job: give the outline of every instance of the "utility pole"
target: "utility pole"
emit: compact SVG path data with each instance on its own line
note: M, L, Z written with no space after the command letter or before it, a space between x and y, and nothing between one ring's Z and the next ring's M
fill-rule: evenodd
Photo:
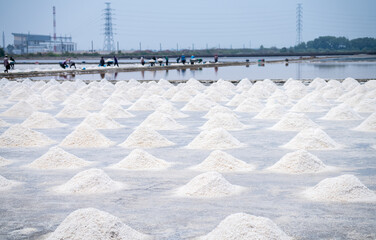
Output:
M91 42L91 52L94 52L93 45L93 39Z
M5 50L6 47L5 46L5 34L3 30L2 37L2 41L4 52Z
M192 49L194 52L194 44L192 44Z
M139 44L139 50L142 51L142 46L140 41Z
M105 4L107 5L105 9L104 10L104 18L105 22L104 27L104 36L105 34L104 43L104 50L111 51L113 51L115 47L114 46L113 32L112 17L112 13L113 9L110 8L110 2L106 2Z
M296 13L296 30L297 34L296 39L296 45L299 45L302 41L303 22L302 17L303 19L303 11L302 4L300 3L297 4Z
M177 51L179 51L179 46L177 42L176 47L177 45Z
M160 51L162 51L162 44L160 42Z
M119 41L117 41L117 52L119 52Z

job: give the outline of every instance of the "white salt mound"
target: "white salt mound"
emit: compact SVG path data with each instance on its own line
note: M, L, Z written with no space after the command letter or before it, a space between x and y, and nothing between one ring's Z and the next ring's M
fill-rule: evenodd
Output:
M20 182L18 182L11 180L7 179L4 177L0 175L0 191L3 191L8 190L15 186L20 184Z
M0 137L0 147L42 147L50 145L56 142L43 134L25 127L19 124L15 124L5 131Z
M291 240L292 238L282 231L273 221L268 218L251 215L244 213L237 213L229 216L224 219L216 228L206 235L197 238L197 240L251 240L255 239L260 240Z
M60 144L60 146L64 147L79 148L89 148L104 147L108 147L114 145L115 143L110 140L100 133L88 125L86 124L79 124L81 125L77 126L75 130L63 139L63 140Z
M73 169L78 168L89 165L91 163L89 162L84 160L74 155L69 153L58 147L53 147L49 149L49 151L28 165L28 167L32 168L41 169Z
M184 111L207 111L213 107L217 105L217 103L205 97L204 95L200 94L198 95L197 95L188 102L181 110Z
M264 105L258 99L254 98L247 98L242 102L241 102L237 108L233 111L242 112L260 112L264 107Z
M100 112L102 114L104 114L108 116L108 117L115 118L129 118L134 117L134 115L122 108L119 104L113 103L108 103L107 105L106 103Z
M290 110L290 111L297 112L321 112L326 110L321 106L318 106L315 102L310 100L306 98L303 98L297 102Z
M300 150L290 153L288 153L282 157L279 161L272 166L266 169L275 172L288 173L296 174L307 173L314 173L319 172L325 170L326 166L319 158L312 154L304 150Z
M134 132L131 133L128 137L123 143L119 144L119 146L127 148L147 148L164 147L173 145L175 144L164 137L154 130L149 128L143 127L137 127Z
M61 123L50 114L42 112L35 112L25 120L22 124L22 126L29 128L38 128L42 129L47 128L55 128L66 127L67 125L68 124Z
M354 130L361 131L365 131L376 132L376 113L373 113L358 126L355 128L354 129Z
M163 160L156 157L141 149L134 149L128 156L118 163L113 165L112 168L119 168L133 170L159 170L168 168L171 164Z
M155 112L149 115L140 125L140 126L150 128L156 130L175 130L185 128L183 125L177 123L174 118L170 115L156 111Z
M305 114L301 113L302 114L296 113L286 113L282 118L279 122L278 122L272 127L270 129L278 131L300 131L304 129L311 128L318 128L319 126L307 117Z
M376 194L361 183L359 179L353 175L347 174L332 178L327 178L323 180L313 187L306 190L303 193L306 198L317 201L324 201L347 202L376 202Z
M331 109L322 119L329 120L359 120L363 118L358 114L351 108L347 105L346 104L342 104L338 106Z
M195 177L189 182L185 185L181 187L177 190L177 196L192 197L223 197L238 194L246 189L243 187L230 184L220 173L216 172L206 172Z
M82 108L77 105L69 104L70 105L66 105L55 117L60 118L83 118L89 115L89 112L86 110Z
M0 114L3 116L14 117L27 117L31 115L35 110L30 104L23 100L15 104L7 110Z
M12 124L8 123L5 121L1 119L0 120L0 127L7 127L11 125Z
M286 112L285 108L283 106L279 105L271 105L273 106L268 106L261 110L254 118L257 119L281 119Z
M240 141L235 138L223 128L217 128L215 129L205 130L203 131L197 136L188 144L187 148L192 149L227 149L243 147L245 145L241 143L240 142Z
M190 168L190 169L194 170L203 171L208 171L227 172L247 171L251 171L255 169L256 168L252 165L248 164L245 162L240 160L225 152L218 150L214 150L216 151L211 152L209 156L201 163L197 165Z
M158 107L158 108L154 111L164 113L170 115L174 118L176 119L179 118L184 118L188 117L188 115L181 112L171 104L167 103L164 104Z
M115 121L111 118L103 114L99 113L91 113L83 120L82 124L86 124L90 126L95 129L118 129L124 127L124 126Z
M239 121L237 117L233 114L223 113L215 113L217 114L211 116L209 120L200 128L203 129L207 129L222 128L228 130L240 130L245 129L250 127L246 125L245 125Z
M53 189L55 192L63 194L87 194L106 193L113 192L124 188L125 186L123 183L114 181L101 169L92 168L84 171L80 172L70 179L68 182Z
M322 130L318 128L308 128L310 129L305 129L301 131L291 140L286 144L282 147L285 147L291 149L317 150L333 149L337 149L341 146L338 144L332 139Z
M108 213L92 208L86 208L82 209L78 209L67 216L64 220L50 236L48 236L47 240L60 240L64 239L81 240L98 240L109 239L126 240L130 239L135 240L151 239L151 237L135 230L125 224L118 218Z
M0 167L2 167L10 164L12 162L0 156Z
M203 117L209 119L213 116L219 113L225 114L229 114L234 116L237 117L235 113L230 109L226 107L219 105L217 106L216 106L210 109L206 115Z

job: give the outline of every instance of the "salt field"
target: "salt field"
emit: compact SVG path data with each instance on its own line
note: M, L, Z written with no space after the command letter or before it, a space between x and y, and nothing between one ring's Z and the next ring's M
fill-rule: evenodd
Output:
M376 79L359 83L356 79L336 74L335 81L323 71L320 79L314 70L304 77L311 80L303 82L285 76L286 72L277 77L285 82L277 85L262 74L253 76L266 78L257 82L244 79L206 75L202 78L217 79L213 84L203 84L193 77L184 83L169 83L176 75L154 76L165 79L143 82L131 79L134 73L124 73L127 80L109 82L106 78L88 83L78 80L59 82L50 78L0 80L0 239L308 239L376 239ZM373 68L366 74L369 79L374 74L374 63L370 62ZM286 67L282 64L270 65L274 68ZM226 80L240 80L236 85ZM359 73L359 65L352 70Z

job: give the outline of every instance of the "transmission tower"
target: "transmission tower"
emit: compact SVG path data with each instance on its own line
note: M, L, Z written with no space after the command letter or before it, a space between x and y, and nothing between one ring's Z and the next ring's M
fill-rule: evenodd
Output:
M104 18L105 22L104 27L104 36L105 34L104 43L104 50L109 51L113 51L115 50L114 41L113 34L114 36L113 30L112 17L112 13L113 9L110 8L110 2L106 2L105 4L107 5L105 9L104 10Z
M297 33L296 40L296 45L299 45L302 41L303 22L302 17L303 19L303 11L302 4L300 3L297 4L296 13L296 29Z

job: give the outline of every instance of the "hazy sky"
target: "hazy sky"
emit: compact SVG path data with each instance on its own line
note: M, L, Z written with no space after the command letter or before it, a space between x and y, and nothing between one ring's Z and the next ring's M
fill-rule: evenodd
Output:
M179 49L188 48L202 49L207 47L236 48L250 47L257 48L262 44L266 47L275 46L279 47L296 45L296 11L297 3L303 3L303 40L307 41L323 35L344 36L351 39L359 37L376 37L376 0L257 0L158 0L111 0L111 6L114 10L115 46L118 41L121 50L138 49L140 41L143 49L159 49L161 44L163 49L175 49L179 43ZM90 0L0 0L1 11L0 18L0 31L5 31L6 45L13 43L12 32L23 33L53 35L53 22L52 7L56 6L57 36L71 35L79 50L87 50L91 48L91 41L94 40L94 49L103 49L104 38L103 33L104 22L103 17L103 11L106 1Z

